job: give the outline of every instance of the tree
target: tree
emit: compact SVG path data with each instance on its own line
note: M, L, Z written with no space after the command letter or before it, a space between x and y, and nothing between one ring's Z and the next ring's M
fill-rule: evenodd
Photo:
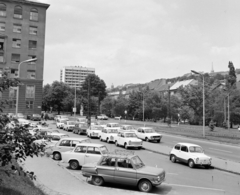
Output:
M113 112L115 102L111 97L107 96L101 103L101 112L105 114L110 117L113 117L114 113L114 110Z
M229 62L229 66L228 64L229 72L227 80L227 86L228 90L232 89L236 87L235 85L236 81L236 75L234 66L232 62L230 60Z

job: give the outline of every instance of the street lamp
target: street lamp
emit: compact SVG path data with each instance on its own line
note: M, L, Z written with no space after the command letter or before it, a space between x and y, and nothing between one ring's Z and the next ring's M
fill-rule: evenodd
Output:
M18 74L17 78L21 78L20 77L21 64L26 63L32 62L37 60L37 58L33 58L31 59L25 60L19 63L18 68ZM16 116L17 118L18 111L19 97L19 86L17 86L16 102Z
M203 136L205 139L205 98L204 83L204 75L200 73L193 70L191 70L192 73L197 74L202 76L203 80Z

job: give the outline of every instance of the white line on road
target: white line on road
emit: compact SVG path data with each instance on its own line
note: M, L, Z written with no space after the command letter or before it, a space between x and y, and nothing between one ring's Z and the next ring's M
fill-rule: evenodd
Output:
M224 150L221 150L213 148L208 148L214 150L221 151L229 153L233 153L232 152Z
M163 183L164 184L172 186L186 187L191 188L202 189L206 190L221 191L225 192L225 190L212 188L207 188L203 187L193 186L183 185L177 184Z

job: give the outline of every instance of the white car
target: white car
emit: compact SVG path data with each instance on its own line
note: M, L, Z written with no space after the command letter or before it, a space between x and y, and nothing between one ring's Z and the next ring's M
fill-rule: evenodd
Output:
M131 131L136 132L137 130L137 128L135 126L131 125L122 125L121 127L121 131Z
M58 119L56 125L57 128L62 129L65 121L69 120L67 119Z
M170 153L170 160L174 163L177 161L187 163L190 168L193 168L194 166L201 165L205 166L205 168L207 168L211 167L211 164L212 158L204 154L203 148L198 145L193 144L189 143L177 143L172 149Z
M105 145L101 144L89 143L79 143L81 144L77 144L75 148L72 151L62 152L62 162L69 163L70 168L74 170L78 169L81 166L87 163L98 162L103 155L108 153L108 150Z
M143 144L142 140L137 138L136 134L132 131L122 131L124 132L119 132L117 136L115 138L115 142L116 146L124 146L126 150L127 149L131 147L137 148L140 149L142 148L142 144Z
M77 118L77 122L82 123L87 123L87 119L85 118Z
M138 128L136 132L135 132L138 138L139 138L146 141L155 141L159 143L161 141L162 135L158 133L155 132L152 128L148 127L141 127L139 128Z
M48 155L53 155L53 159L56 160L61 160L62 158L62 152L68 151L73 149L77 144L82 143L91 143L91 140L89 138L85 138L67 137L63 137L65 138L61 138L55 145L50 147L46 149L45 153Z
M49 133L51 132L48 133L48 134L41 139L35 140L34 143L49 145L49 146L52 145L56 144L60 139L65 138L70 136L67 135L62 133L54 132Z
M100 134L103 129L104 128L98 125L92 125L94 126L90 126L87 130L87 136L91 138L96 137L94 138L99 138Z
M116 137L118 133L118 129L112 128L107 128L103 129L101 133L99 139L101 140L99 141L104 141L109 142L107 143L113 142L115 141L115 137Z
M122 129L121 128L119 124L120 123L107 123L106 126L107 128L111 128L118 129L118 131Z
M73 121L64 121L63 126L63 128L62 126L63 130L69 131L73 131L73 129L75 125L77 122Z
M104 114L102 114L96 117L98 118L96 119L101 120L108 120L108 117Z
M68 116L64 115L56 115L54 119L57 123L60 119L63 119L68 120Z

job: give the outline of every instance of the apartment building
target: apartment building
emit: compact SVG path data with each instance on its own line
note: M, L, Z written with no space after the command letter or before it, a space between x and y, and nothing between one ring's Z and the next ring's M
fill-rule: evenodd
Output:
M95 69L93 68L84 67L80 66L65 66L60 72L60 81L65 83L69 85L71 87L81 87L82 83L84 82L86 77L90 74L95 74Z
M19 88L18 98L16 94L17 89L10 89L1 94L0 98L9 100L9 105L5 106L4 113L16 113L16 103L18 99L18 112L24 114L41 113L43 80L44 60L45 37L46 15L47 8L51 5L32 0L0 0L0 76L4 68L8 67L10 71L9 76L13 78L18 77L22 84ZM24 62L24 61L37 58L37 61L33 61L28 63Z

